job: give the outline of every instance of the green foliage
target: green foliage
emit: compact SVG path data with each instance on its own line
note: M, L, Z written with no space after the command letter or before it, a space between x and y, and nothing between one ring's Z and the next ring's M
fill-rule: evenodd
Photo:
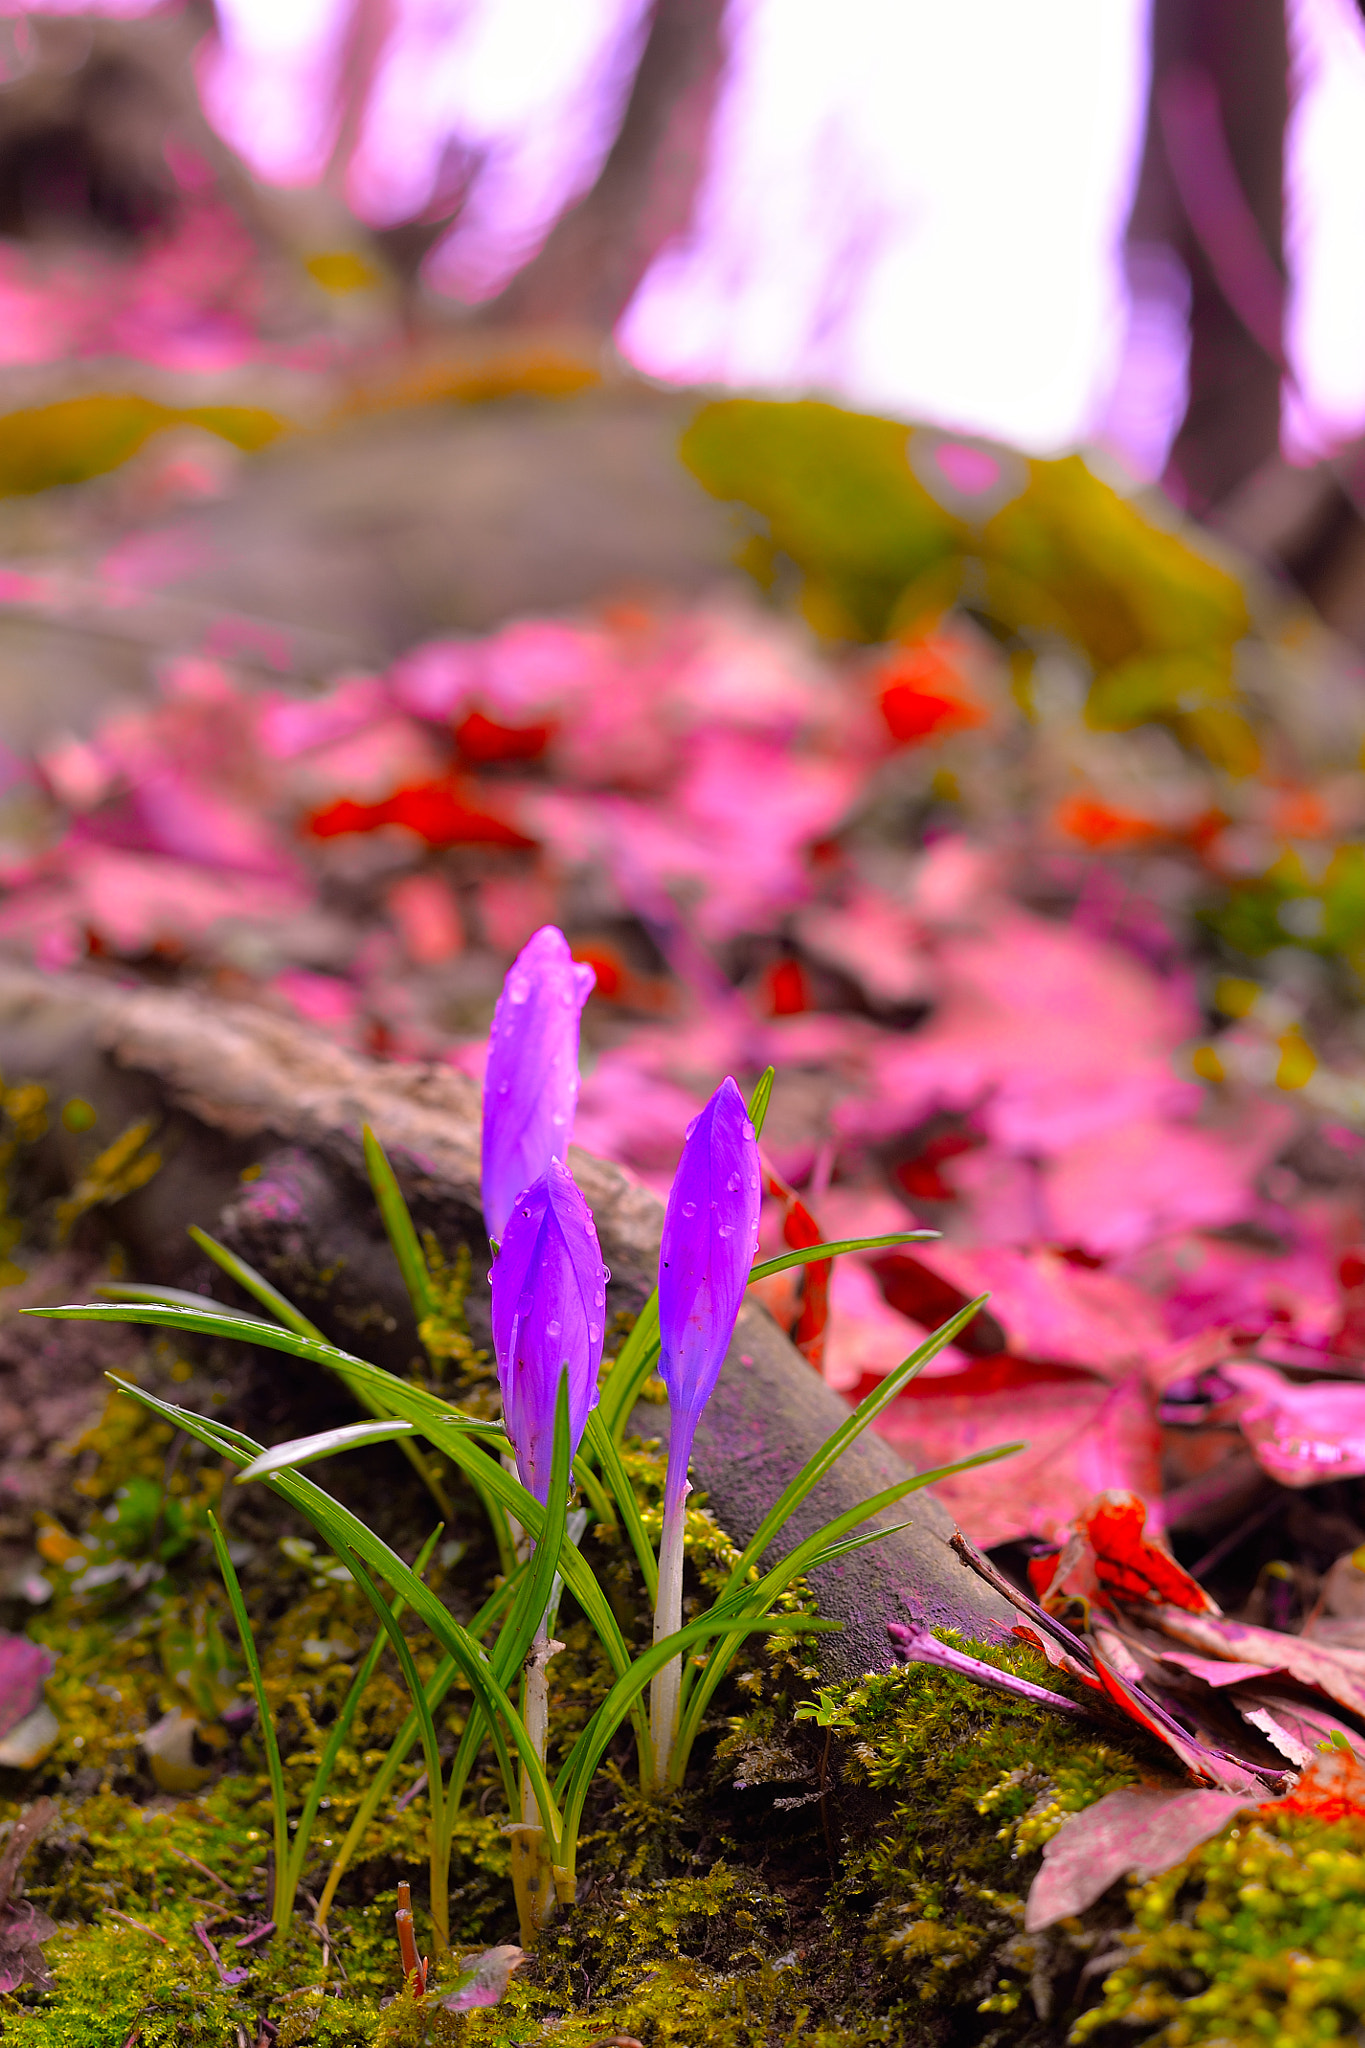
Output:
M1329 1828L1310 1819L1287 1818L1247 1820L1196 1851L1186 1862L1129 1893L1136 1929L1124 1938L1133 1953L1103 1984L1103 2002L1080 2019L1070 2038L1078 2044L1107 2038L1144 2041L1148 2048L1191 2048L1195 2043L1266 2042L1281 2048L1360 2038L1365 2021L1365 1847L1358 1827Z
M770 581L783 557L802 573L804 611L818 630L835 637L875 642L959 602L978 613L1000 639L1026 653L1060 635L1085 655L1094 675L1086 716L1095 725L1123 730L1152 719L1167 722L1191 745L1234 774L1249 773L1257 764L1257 743L1234 681L1234 647L1251 630L1245 597L1237 578L1103 483L1078 456L1045 462L998 450L1004 501L993 495L979 524L951 487L935 495L934 435L816 401L780 402L733 398L704 407L682 438L681 457L714 495L747 505L764 523L742 557L762 582Z
M23 1149L42 1137L48 1125L48 1100L46 1090L34 1083L6 1086L0 1078L0 1286L19 1283L26 1275L12 1257L25 1235L25 1219L12 1211L12 1175Z
M173 409L136 393L96 393L0 415L0 495L30 494L57 486L78 483L113 470L131 458L157 432L174 425L194 424L248 452L263 447L285 430L283 421L260 408L227 405Z
M999 1952L1010 1950L1022 1925L1022 1903L1041 1847L1067 1815L1139 1777L1143 1750L1123 1737L1101 1738L1020 1699L993 1693L940 1669L914 1665L821 1692L809 1716L828 1732L834 1763L849 1783L865 1786L893 1801L888 1822L846 1858L834 1890L832 1912L866 1942L898 1986L907 2013L975 2006L1010 1990L999 1982ZM1062 1689L1040 1655L1024 1647L967 1643L942 1630L941 1635L975 1656L1038 1683Z

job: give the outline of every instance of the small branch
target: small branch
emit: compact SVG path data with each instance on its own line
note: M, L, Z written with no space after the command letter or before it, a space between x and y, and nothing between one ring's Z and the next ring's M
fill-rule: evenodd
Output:
M944 1668L979 1684L1074 1718L1092 1719L1088 1709L1082 1705L941 1643L925 1627L891 1622L887 1628L895 1656L903 1663L924 1663Z

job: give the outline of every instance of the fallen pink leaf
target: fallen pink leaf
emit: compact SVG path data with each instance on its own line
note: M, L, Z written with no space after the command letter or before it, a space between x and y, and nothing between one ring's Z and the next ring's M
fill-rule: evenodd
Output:
M1175 1866L1255 1801L1223 1791L1127 1788L1111 1793L1065 1821L1044 1848L1042 1866L1030 1889L1025 1912L1025 1930L1035 1933L1069 1916L1080 1914L1123 1876L1146 1878Z
M525 1951L516 1945L504 1944L461 1959L462 1982L455 1992L441 2001L445 2009L455 2012L496 2005L504 1995L512 1974L525 1959Z

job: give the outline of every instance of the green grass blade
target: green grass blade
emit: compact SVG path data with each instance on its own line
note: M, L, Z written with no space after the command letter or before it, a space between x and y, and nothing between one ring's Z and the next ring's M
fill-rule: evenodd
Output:
M586 1456L578 1455L574 1461L573 1471L574 1483L582 1493L595 1518L606 1531L615 1533L620 1523L612 1494L594 1469Z
M505 1780L510 1779L510 1766L499 1726L505 1725L523 1762L528 1764L538 1800L543 1796L553 1804L543 1770L504 1688L494 1678L487 1657L438 1599L384 1541L337 1501L301 1474L281 1471L264 1482L308 1518L334 1551L350 1550L405 1599L440 1644L454 1658L488 1722ZM192 1437L242 1464L264 1448L245 1435L168 1402L111 1373L110 1380L124 1392ZM544 1519L540 1504L510 1479L534 1510L537 1530ZM557 1837L557 1815L546 1831Z
M345 1699L331 1727L300 1816L291 1850L291 1883L296 1887L305 1866L311 1833L341 1750L349 1734L362 1697L373 1676L386 1640L386 1632L382 1627L376 1635L349 1688ZM412 1566L416 1575L422 1577L444 1526L438 1523ZM392 1604L395 1621L400 1618L404 1604L400 1596Z
M364 1794L336 1856L319 1901L315 1924L324 1925L340 1881L419 1734L418 1715L411 1710ZM513 1574L494 1592L468 1624L468 1633L477 1641L515 1596L521 1579L529 1569L529 1562L517 1566ZM458 1675L456 1660L446 1655L426 1687L427 1705L433 1717ZM466 1731L475 1730L481 1743L484 1723L476 1706L469 1716ZM463 1777L457 1783L452 1771L452 1789L446 1801L447 1814L463 1788ZM376 1640L376 1655L387 1638L382 1630Z
M858 1239L840 1240L789 1250L781 1255L755 1265L749 1275L750 1283L797 1266L819 1263L840 1255L928 1241L938 1238L940 1233L928 1230L916 1230Z
M709 1612L712 1620L766 1611L794 1579L838 1557L894 1533L888 1528L845 1542L851 1530L915 1492L942 1479L1010 1455L1023 1446L1017 1443L996 1447L953 1464L910 1476L844 1512L807 1537L756 1582L725 1590ZM680 1783L706 1708L739 1646L738 1636L733 1643L718 1642L708 1656L705 1666L685 1691L672 1763L674 1781Z
M197 1226L190 1226L188 1235L215 1263L284 1324L301 1336L322 1339L322 1332L252 1266Z
M286 1935L294 1904L287 1802L278 1740L254 1636L237 1576L218 1520L209 1510L208 1519L211 1539L241 1642L255 1698L262 1742L265 1750L273 1813L275 1869L272 1914L279 1938Z
M722 1599L740 1585L794 1511L843 1454L936 1354L943 1349L990 1298L984 1295L964 1307L931 1336L863 1400L790 1481L765 1517L731 1572L721 1595Z
M563 1850L561 1861L572 1870L579 1823L587 1793L605 1750L644 1689L665 1665L713 1632L710 1617L700 1617L639 1655L628 1672L618 1679L575 1742L557 1783L563 1798ZM782 1633L799 1625L802 1633L811 1626L809 1617L768 1616L728 1625L752 1633ZM839 1624L825 1623L826 1631L839 1628Z
M438 1734L422 1682L395 1608L386 1601L360 1559L344 1545L334 1542L336 1553L366 1595L397 1658L419 1725L419 1730L428 1776L428 1794L434 1826L440 1826L443 1773Z
M647 1299L600 1390L599 1409L604 1425L616 1441L620 1441L627 1420L642 1387L656 1367L660 1345L657 1289Z
M107 1282L100 1285L95 1291L109 1301L157 1303L220 1314L226 1313L241 1314L236 1311L226 1310L224 1304L209 1296L186 1290L123 1282ZM247 1320L266 1320L248 1316Z
M362 1127L365 1160L371 1184L418 1323L433 1314L437 1305L433 1297L428 1269L408 1207L380 1141L368 1124Z
M391 1441L412 1431L413 1425L401 1418L347 1425L306 1437L286 1441L270 1448L237 1475L235 1484L241 1485L283 1469L292 1469L377 1442Z
M546 1505L531 1561L532 1566L506 1627L514 1646L507 1651L507 1662L520 1664L546 1612L565 1541L568 1504L570 1433L568 1374L566 1368L561 1374L557 1397L551 1468Z
M597 1459L608 1488L617 1506L645 1583L651 1607L657 1601L658 1585L657 1559L644 1527L633 1487L625 1470L618 1445L603 1421L599 1409L589 1413L584 1441L592 1455Z
M748 1114L756 1139L760 1138L769 1108L775 1077L775 1068L770 1064L759 1078L752 1093L748 1107Z
M40 1312L51 1319L130 1322L229 1339L275 1349L319 1365L337 1374L363 1408L378 1419L393 1413L379 1395L385 1380L396 1386L406 1384L385 1373L377 1383L373 1377L379 1370L330 1343L320 1335L223 1311L216 1314L167 1305L141 1302L60 1306ZM442 1487L411 1440L399 1438L401 1449L432 1495L443 1517L449 1519L451 1511ZM214 1241L195 1232L211 1250ZM229 1252L224 1258L240 1265Z

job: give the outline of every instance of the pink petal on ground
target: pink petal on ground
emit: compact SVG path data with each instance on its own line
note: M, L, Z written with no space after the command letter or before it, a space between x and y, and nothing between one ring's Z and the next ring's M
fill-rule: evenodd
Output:
M502 1999L511 1976L525 1958L525 1951L514 1945L504 1944L461 1959L461 1974L472 1972L472 1980L441 2002L445 2009L455 2012L495 2005Z
M912 1128L936 1110L965 1109L979 1103L989 1137L1009 1151L1046 1156L1140 1117L1188 1112L1201 1101L1197 1087L1179 1078L1171 1056L1198 1025L1186 994L1116 948L1022 910L990 907L986 929L945 937L938 948L938 1010L922 1030L886 1043L867 1096L844 1107L839 1122L850 1134L874 1137Z
M464 931L459 902L447 880L439 873L421 873L404 876L390 887L386 901L409 957L417 965L434 965L458 955L464 947Z
M925 1470L1001 1443L1023 1440L1027 1447L1006 1461L939 1482L932 1490L979 1547L1028 1536L1059 1538L1096 1494L1110 1488L1127 1488L1154 1499L1160 1492L1160 1436L1150 1398L1136 1373L1112 1387L1071 1367L1036 1364L1003 1356L973 1362L959 1373L930 1381L920 1377L884 1413L876 1427L915 1469Z
M320 696L301 698L273 692L261 700L257 712L257 734L265 755L282 762L353 736L374 725L391 710L389 693L382 679L367 674L344 677Z
M345 1030L354 1020L360 1000L354 985L335 977L299 969L288 969L275 977L270 986L301 1017L326 1029Z
M1146 1292L1160 1298L1171 1338L1186 1339L1217 1325L1256 1338L1271 1330L1324 1350L1340 1323L1342 1304L1337 1268L1341 1243L1350 1241L1354 1220L1348 1216L1301 1214L1293 1219L1294 1240L1272 1251L1193 1231L1168 1236L1122 1260L1122 1272Z
M56 1660L52 1652L22 1636L0 1634L0 1738L6 1736L41 1704L44 1684L54 1667Z
M1006 1330L1009 1350L1018 1356L1080 1366L1108 1379L1117 1379L1167 1347L1167 1332L1157 1303L1133 1284L1109 1273L1078 1266L1048 1249L965 1248L947 1241L919 1247L915 1257L970 1298L989 1292L991 1312Z
M845 974L861 988L875 1006L894 1007L924 1000L933 993L933 967L920 942L918 930L905 908L883 893L865 887L844 905L813 904L797 914L794 926L796 936L808 953Z
M1326 1380L1293 1384L1271 1367L1248 1363L1230 1363L1220 1370L1246 1396L1237 1419L1262 1468L1280 1484L1296 1489L1365 1473L1365 1384Z
M1130 1874L1144 1878L1173 1867L1223 1828L1251 1802L1237 1794L1215 1791L1127 1788L1111 1793L1065 1821L1043 1850L1043 1864L1028 1894L1025 1929L1034 1933L1064 1918L1081 1913L1120 1878Z
M1258 1664L1205 1658L1191 1652L1177 1651L1163 1651L1160 1661L1181 1667L1218 1689L1270 1676L1274 1668Z
M824 1378L839 1392L855 1387L863 1378L885 1378L929 1335L923 1327L888 1305L873 1273L857 1259L848 1255L834 1260L830 1278L829 1314L824 1353ZM929 1372L957 1372L967 1364L966 1354L950 1344L933 1362ZM833 1234L823 1206L820 1215L822 1227Z
M1249 1109L1240 1129L1230 1135L1144 1115L1124 1119L1119 1127L1073 1142L1043 1164L1045 1197L1054 1230L1061 1241L1099 1256L1127 1253L1166 1233L1196 1227L1224 1227L1252 1215L1259 1205L1255 1176L1287 1139L1295 1124L1294 1113L1286 1106L1268 1102Z
M279 919L303 907L302 893L291 882L260 876L246 879L167 857L72 844L63 855L71 879L73 912L115 952L137 956L166 941L199 951L215 926L233 921Z
M1213 1615L1193 1613L1167 1605L1144 1617L1154 1623L1166 1637L1220 1661L1254 1662L1324 1694L1365 1720L1365 1651L1330 1645Z

